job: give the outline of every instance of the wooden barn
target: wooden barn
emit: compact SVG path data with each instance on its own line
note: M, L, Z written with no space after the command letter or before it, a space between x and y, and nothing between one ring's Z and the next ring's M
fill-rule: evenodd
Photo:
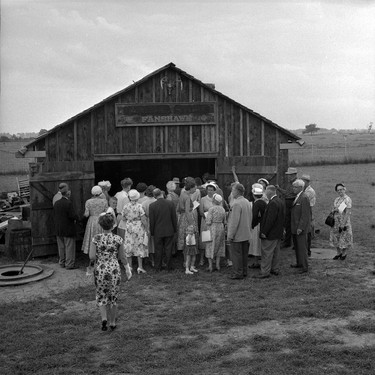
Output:
M58 189L58 184L62 181L68 182L72 191L72 198L79 215L83 215L85 202L90 196L91 187L103 179L112 182L111 196L121 189L120 182L124 177L131 177L135 185L141 181L165 189L166 182L174 177L201 176L206 172L215 175L225 194L229 194L229 186L233 180L231 166L235 165L240 180L249 190L252 184L262 177L269 179L274 184L282 184L288 164L288 148L296 147L297 136L250 109L215 90L214 85L202 82L170 63L115 94L57 126L25 146L18 156L35 158L35 162L30 164L30 186L31 220L34 255L39 256L57 252L53 221L52 198Z

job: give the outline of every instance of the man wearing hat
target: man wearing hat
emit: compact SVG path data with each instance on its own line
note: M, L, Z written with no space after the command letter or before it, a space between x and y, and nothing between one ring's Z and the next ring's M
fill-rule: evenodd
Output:
M309 174L303 174L301 178L304 181L305 185L304 192L305 194L308 198L310 203L311 215L311 229L307 236L307 242L308 256L311 256L311 242L314 231L314 227L312 209L315 206L316 202L316 195L315 190L311 187L310 182L311 179Z
M180 179L177 177L173 177L172 181L175 182L176 187L174 191L178 196L180 196L181 190L180 183Z
M58 191L54 196L52 200L53 206L54 206L56 202L62 198L62 193L63 191L67 192L69 190L69 186L65 183L63 182L59 184Z
M76 234L75 223L78 219L78 217L74 210L73 205L69 198L70 198L71 193L66 184L59 184L63 187L60 190L61 194L61 198L55 202L53 209L55 228L56 233L59 257L59 263L61 267L65 267L67 269L75 269L75 262L76 249L75 236Z
M285 173L288 177L288 181L286 189L279 188L279 185L275 185L278 192L283 196L285 203L285 224L284 222L285 234L284 241L281 247L289 247L292 245L291 222L291 211L296 194L293 190L292 184L297 178L297 169L295 168L289 167Z

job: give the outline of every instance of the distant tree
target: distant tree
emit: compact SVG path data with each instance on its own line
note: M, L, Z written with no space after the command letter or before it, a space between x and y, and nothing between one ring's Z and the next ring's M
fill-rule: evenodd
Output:
M48 131L45 129L41 129L38 134L40 136L43 134L47 133Z
M310 125L306 125L305 128L302 133L305 134L307 133L308 134L310 133L312 135L317 132L317 131L321 129L319 128L318 128L316 124L308 124Z
M0 142L9 142L10 141L9 137L5 136L1 136L0 138Z

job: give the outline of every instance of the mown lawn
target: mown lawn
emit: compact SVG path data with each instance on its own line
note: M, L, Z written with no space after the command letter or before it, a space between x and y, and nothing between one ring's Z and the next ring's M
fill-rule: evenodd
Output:
M148 275L135 275L130 282L124 283L117 330L113 332L101 332L100 317L94 301L94 288L90 286L72 290L45 299L7 304L1 308L0 374L254 374L373 374L375 370L375 297L373 290L375 283L369 263L372 253L361 247L362 257L351 257L344 262L314 259L310 260L311 270L309 276L301 276L288 266L294 261L293 250L282 250L282 275L265 280L258 280L250 277L242 281L229 280L230 269L225 268L219 273L210 274L203 271L191 277L185 275L181 268L171 273L156 273L148 267ZM175 263L177 268L182 260L177 256Z

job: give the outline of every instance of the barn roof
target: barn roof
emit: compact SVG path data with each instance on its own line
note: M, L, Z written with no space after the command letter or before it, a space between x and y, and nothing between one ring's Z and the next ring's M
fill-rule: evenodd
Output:
M109 101L115 97L123 94L131 90L140 85L155 75L166 69L171 68L173 69L181 75L193 81L226 100L233 103L239 107L271 125L288 135L291 139L297 140L301 138L298 136L268 119L258 113L239 103L229 97L214 89L211 85L204 83L180 69L172 62L149 74L125 88L113 94L96 104L61 123L32 141L25 146L26 147L31 146L52 133L53 133L62 127L71 122L90 112L98 107L102 106L105 102Z

